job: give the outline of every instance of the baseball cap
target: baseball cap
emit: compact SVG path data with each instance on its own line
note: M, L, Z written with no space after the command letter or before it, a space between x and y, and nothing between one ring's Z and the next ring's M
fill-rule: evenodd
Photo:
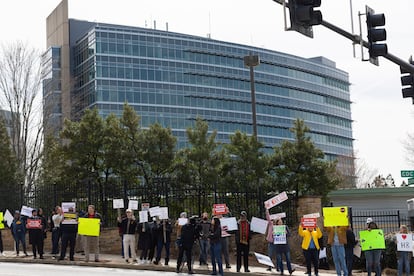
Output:
M373 223L373 219L371 218L367 218L366 223L367 224L371 223L372 221Z
M247 217L245 216L247 216L247 212L245 211L241 211L241 216Z
M126 212L128 212L132 213L132 210L131 209L127 209Z

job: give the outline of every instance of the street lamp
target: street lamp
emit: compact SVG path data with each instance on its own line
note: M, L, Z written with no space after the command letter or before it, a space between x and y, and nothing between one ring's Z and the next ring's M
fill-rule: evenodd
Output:
M244 65L250 67L250 73L251 93L252 114L253 135L257 141L257 133L256 112L256 102L255 95L254 74L254 67L260 64L259 56L257 55L252 55L250 52L249 55L244 57Z

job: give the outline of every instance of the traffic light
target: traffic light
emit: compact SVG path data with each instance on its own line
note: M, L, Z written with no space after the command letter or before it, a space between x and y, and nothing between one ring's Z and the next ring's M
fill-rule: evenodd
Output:
M403 98L407 98L409 97L413 98L413 104L414 102L414 74L410 71L402 67L400 67L401 75L402 73L401 79L401 83L403 87L402 90L402 94ZM409 63L412 64L414 63L412 59L412 57L410 57Z
M309 37L313 38L313 33L312 26L322 24L322 13L318 10L313 9L321 6L321 0L289 0L288 4L290 15L291 29L295 30Z
M388 54L387 44L383 43L376 43L378 42L386 40L386 30L383 28L376 28L381 27L385 25L385 14L375 14L374 10L366 6L366 18L368 38L369 50L369 55L371 60L376 60L376 64L374 61L373 63L378 65L377 58L379 56L384 56Z

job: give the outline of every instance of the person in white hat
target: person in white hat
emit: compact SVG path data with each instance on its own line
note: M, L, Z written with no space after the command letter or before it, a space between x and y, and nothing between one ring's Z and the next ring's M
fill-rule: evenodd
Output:
M372 249L364 251L366 262L366 267L368 275L369 276L371 276L371 272L374 271L376 275L381 275L381 249ZM370 231L374 229L378 229L378 225L374 222L372 218L367 218L367 230Z
M136 255L135 245L136 245L135 233L137 228L137 223L132 210L127 208L126 212L126 216L122 220L120 216L119 218L118 216L118 226L121 230L123 235L123 247L125 260L128 264L130 262L128 253L129 251L131 252L132 262L137 262Z

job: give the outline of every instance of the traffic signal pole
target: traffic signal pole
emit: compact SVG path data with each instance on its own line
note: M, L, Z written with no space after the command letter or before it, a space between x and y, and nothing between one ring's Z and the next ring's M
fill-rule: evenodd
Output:
M361 45L366 48L369 49L369 44L368 42L364 40L358 35L353 34L334 25L322 19L321 24L321 25L351 40L354 44L358 44ZM409 62L405 61L394 55L388 52L389 53L384 54L383 57L396 64L405 69L413 74L414 74L414 65L410 64ZM272 0L275 2L284 6L288 7L288 3L283 0Z

